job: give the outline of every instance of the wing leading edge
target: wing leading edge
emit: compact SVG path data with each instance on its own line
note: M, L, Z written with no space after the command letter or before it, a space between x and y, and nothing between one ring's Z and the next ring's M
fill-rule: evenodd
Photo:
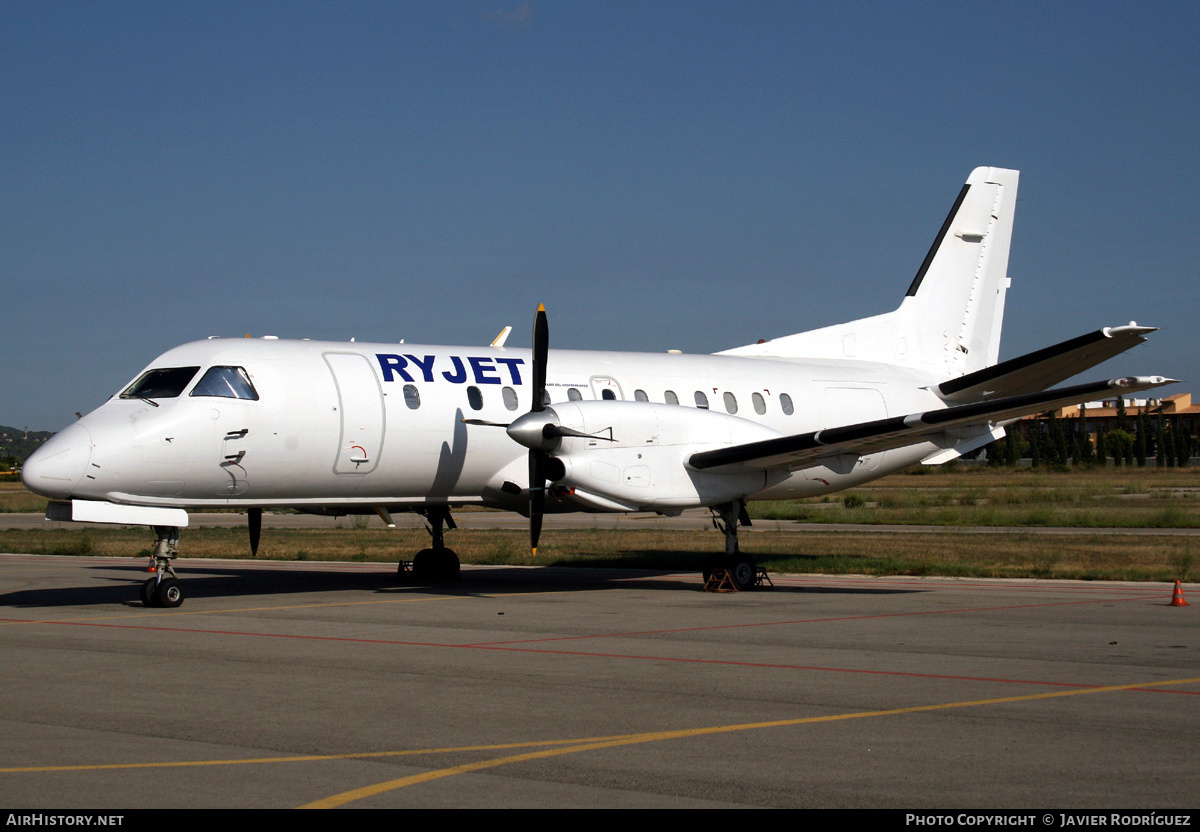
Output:
M938 439L949 432L972 428L986 428L1025 416L1080 402L1103 397L1111 393L1129 394L1176 382L1156 375L1120 378L954 406L926 412L825 429L809 433L754 442L697 453L691 456L688 465L701 471L728 465L739 465L757 468L785 467L792 469L807 467L822 458L845 453L853 453L861 456Z

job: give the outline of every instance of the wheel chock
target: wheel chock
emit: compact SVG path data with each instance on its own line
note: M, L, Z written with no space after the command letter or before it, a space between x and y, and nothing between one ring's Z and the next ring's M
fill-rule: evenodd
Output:
M757 569L755 585L757 587L766 587L775 588L765 569L760 566Z
M713 592L736 592L740 591L733 582L729 571L723 568L714 568L710 574L704 586L704 591ZM757 566L754 588L775 587L765 569Z
M1175 582L1172 599L1169 604L1169 606L1191 606L1183 597L1181 586L1181 581L1177 580Z
M739 592L738 588L733 582L728 570L721 568L715 568L711 572L704 586L704 591L709 592Z

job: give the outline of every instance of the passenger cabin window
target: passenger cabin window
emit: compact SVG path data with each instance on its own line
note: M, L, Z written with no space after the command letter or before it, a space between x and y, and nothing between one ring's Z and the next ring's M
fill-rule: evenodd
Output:
M420 408L420 395L418 389L413 384L406 384L403 389L404 399L408 408L414 410Z
M702 409L709 409L709 403L706 394L701 391L696 391L694 397L696 407Z
M518 408L518 398L515 390L511 387L505 386L502 391L502 396L504 404L507 410L512 411L516 411Z
M738 411L738 406L735 395L731 392L725 392L723 395L724 406L729 414L736 414Z
M146 372L124 391L119 396L124 399L149 399L178 397L198 371L198 366L186 367L153 369Z
M583 397L581 391L577 388L572 387L568 389L568 401L581 401Z
M634 397L636 401L643 402L649 402L648 396L645 391L637 388L634 392Z
M606 388L602 390L601 397L604 400L616 400L616 393L610 388Z
M479 388L475 386L469 386L467 389L468 401L469 405L472 409L477 411L483 409L483 400L481 392Z
M764 398L760 393L754 392L752 395L752 401L755 412L759 415L765 415L766 411L766 406Z
M215 366L208 369L190 393L193 397L205 396L251 400L258 400L258 395L245 370L241 367Z
M790 395L784 393L780 395L780 402L782 410L785 415L792 415L794 412L794 407Z
M671 390L666 390L664 396L665 403L672 405L678 405L679 401L675 392Z

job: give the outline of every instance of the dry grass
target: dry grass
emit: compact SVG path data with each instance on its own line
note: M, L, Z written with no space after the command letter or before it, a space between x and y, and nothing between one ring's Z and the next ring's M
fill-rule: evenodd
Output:
M44 512L48 500L30 492L18 481L0 481L0 513L19 513Z
M934 525L943 526L1056 526L1082 528L1200 528L1200 469L1112 468L1074 472L977 468L948 474L931 469L890 476L868 485L821 498L751 504L752 517L828 523Z

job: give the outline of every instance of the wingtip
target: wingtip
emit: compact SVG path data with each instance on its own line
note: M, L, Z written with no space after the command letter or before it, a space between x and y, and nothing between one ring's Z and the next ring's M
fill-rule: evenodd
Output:
M1130 376L1112 379L1109 382L1109 386L1113 388L1118 388L1139 387L1143 389L1151 387L1165 386L1171 384L1180 383L1180 380L1161 376Z
M1102 331L1105 337L1113 337L1120 334L1129 333L1142 337L1159 330L1160 327L1140 325L1131 320L1128 324L1119 326L1109 327L1102 327Z

